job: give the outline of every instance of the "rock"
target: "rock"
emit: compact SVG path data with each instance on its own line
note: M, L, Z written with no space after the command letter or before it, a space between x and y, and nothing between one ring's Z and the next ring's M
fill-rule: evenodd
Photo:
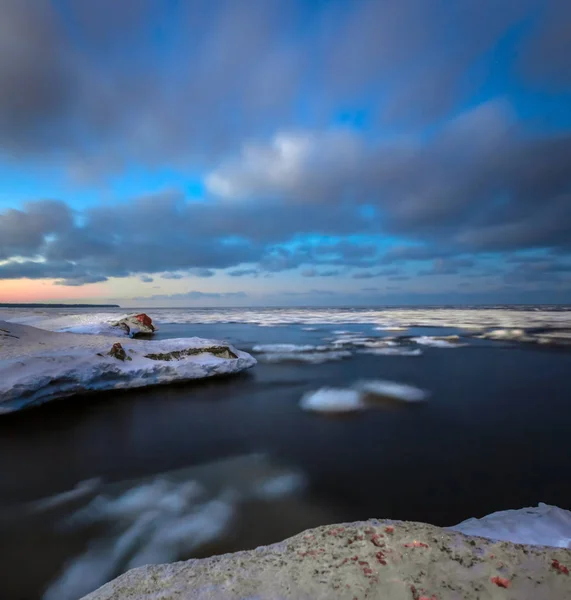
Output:
M130 315L112 323L112 326L122 329L125 333L131 337L135 337L145 335L152 335L156 330L151 318L144 313L136 315Z
M571 598L571 578L567 570L571 563L571 550L496 542L420 523L371 521L322 527L307 531L278 544L238 553L164 565L149 565L128 572L85 597L84 600L199 600L277 599L348 600L364 598L390 600L464 600L475 599L536 600L565 600Z
M122 343L116 342L118 343L114 343L111 349L108 354L109 355L119 360L123 361L128 360L132 360L126 353L124 349L121 344Z

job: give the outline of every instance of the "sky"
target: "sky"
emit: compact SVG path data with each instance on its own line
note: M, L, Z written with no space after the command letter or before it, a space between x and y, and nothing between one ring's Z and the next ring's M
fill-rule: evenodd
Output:
M153 0L0 0L0 302L111 302L127 306L243 306L528 303L571 303L571 2L563 0Z

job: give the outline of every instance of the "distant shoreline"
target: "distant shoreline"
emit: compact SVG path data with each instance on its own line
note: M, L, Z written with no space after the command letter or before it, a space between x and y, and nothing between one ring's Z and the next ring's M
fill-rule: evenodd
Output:
M0 308L120 308L120 305L114 304L67 304L45 303L0 303Z

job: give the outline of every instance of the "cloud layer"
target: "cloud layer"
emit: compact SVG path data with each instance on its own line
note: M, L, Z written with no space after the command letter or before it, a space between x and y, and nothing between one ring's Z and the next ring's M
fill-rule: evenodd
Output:
M160 2L99 0L0 0L0 168L37 170L39 165L98 191L135 165L148 173L166 168L201 181L205 192L199 201L182 191L140 192L113 202L89 203L37 198L0 207L0 279L55 279L59 285L76 286L136 275L144 283L190 277L205 281L223 270L235 278L259 278L299 268L300 281L342 277L406 282L417 275L427 280L460 275L500 277L504 285L568 283L571 242L571 122L564 107L571 98L571 39L565 26L571 18L570 4L561 0L458 0L420 0L313 3L291 0ZM543 262L525 262L532 252Z

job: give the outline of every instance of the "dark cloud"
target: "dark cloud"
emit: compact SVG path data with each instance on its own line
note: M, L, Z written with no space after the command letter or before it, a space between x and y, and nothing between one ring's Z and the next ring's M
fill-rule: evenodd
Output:
M445 259L439 258L434 260L431 268L426 270L420 270L417 275L422 276L445 275L455 275L463 272L467 269L471 269L475 264L474 260L463 258Z
M559 282L564 283L571 283L571 263L554 261L555 260L545 260L537 262L535 261L530 262L528 261L521 262L504 274L503 279L505 283L511 284L532 283L536 282L555 283Z
M260 275L258 269L253 269L249 268L247 269L236 269L232 271L229 271L228 274L229 275L233 277L239 277L251 275L252 276L256 276Z
M27 203L22 210L9 209L0 214L0 260L19 255L26 256L34 256L42 250L46 237L53 234L68 234L72 230L73 222L72 212L63 202L48 200Z
M157 165L188 164L189 160L206 164L237 147L246 136L268 135L277 123L284 128L298 128L303 122L295 108L303 98L307 110L318 126L328 124L341 106L379 105L379 119L393 123L396 118L405 123L442 116L478 92L487 69L492 69L497 42L514 28L535 18L534 25L512 39L512 54L523 58L501 75L504 81L546 82L560 86L569 82L568 4L563 0L460 0L452 4L439 0L405 0L398 2L307 3L302 0L252 0L243 4L228 0L186 3L129 1L1 0L0 43L0 143L4 148L35 152L49 150L51 159L66 158L78 174L90 175L121 169L126 161ZM159 41L155 32L164 32Z
M411 276L403 275L393 275L395 276L390 276L389 275L388 280L393 281L406 281L411 279Z
M382 276L395 280L409 278L396 269L378 267L412 261L431 261L419 274L429 276L461 273L484 255L542 250L565 256L571 251L571 135L563 128L530 126L516 92L554 95L568 90L570 81L569 3L562 0L405 0L398 2L307 3L300 0L222 0L185 3L100 0L0 0L0 147L7 161L41 160L44 165L67 168L77 177L100 182L132 165L206 174L204 202L190 202L176 192L155 194L119 203L94 205L78 213L58 200L41 200L0 213L0 278L52 278L68 286L132 275L146 278L210 277L225 268L232 277L266 275L300 267L305 277L333 277L356 267L355 279ZM512 280L556 276L557 271L535 271L519 266L505 275ZM364 116L360 127L339 126L341 107ZM495 96L481 103L481 90L490 88ZM549 103L538 118L549 125Z
M178 301L209 300L232 299L243 299L249 297L244 291L234 292L202 292L193 290L185 293L163 294L132 298L132 300L141 300L154 302L159 301Z
M188 274L201 278L209 278L214 276L216 272L211 269L203 268L192 268L187 271Z
M103 282L107 280L107 278L103 276L97 275L83 275L83 276L72 278L68 278L54 282L56 284L54 285L79 287L87 284Z

